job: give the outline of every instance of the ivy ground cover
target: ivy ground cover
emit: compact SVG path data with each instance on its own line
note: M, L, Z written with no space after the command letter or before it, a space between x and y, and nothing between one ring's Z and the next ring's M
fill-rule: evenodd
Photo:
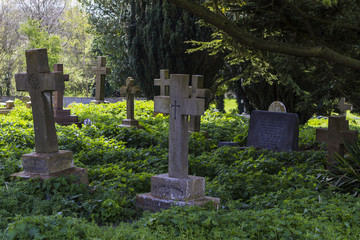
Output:
M9 116L0 116L1 131L0 136L0 239L7 239L360 239L360 200L355 195L338 191L328 181L330 176L323 166L327 156L323 145L315 141L315 127L326 126L326 118L314 118L300 128L300 152L279 153L251 148L241 151L236 148L227 147L217 148L217 141L236 141L245 146L249 119L233 114L224 114L208 110L202 118L201 130L208 132L209 139L197 132L189 137L189 164L190 174L206 177L206 195L221 198L220 209L194 207L182 208L177 207L158 213L143 212L135 209L135 196L140 193L150 192L150 176L167 172L168 140L168 118L161 115L153 117L153 101L137 101L135 105L135 118L144 126L144 130L122 128L118 127L126 116L125 102L105 105L90 105L74 104L69 108L86 124L80 129L74 126L57 126L60 149L73 150L76 166L88 168L90 186L75 185L72 178L58 178L45 181L31 180L11 180L10 174L21 171L21 155L34 151L34 137L31 111L18 101L16 108ZM354 115L350 121L352 128L358 128L358 119Z

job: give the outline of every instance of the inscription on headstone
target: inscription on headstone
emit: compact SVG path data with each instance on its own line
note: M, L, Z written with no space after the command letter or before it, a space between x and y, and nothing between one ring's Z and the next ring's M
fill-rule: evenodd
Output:
M297 114L291 113L270 112L266 111L260 111L256 110L251 113L248 137L247 146L251 146L273 150L278 151L293 151L298 149L298 141L299 125L298 118Z

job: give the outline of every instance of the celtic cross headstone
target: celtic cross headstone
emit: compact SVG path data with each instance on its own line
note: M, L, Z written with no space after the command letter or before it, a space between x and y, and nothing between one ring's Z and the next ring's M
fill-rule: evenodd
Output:
M136 127L141 128L141 127L136 119L135 121L134 114L134 96L140 92L140 88L137 86L135 86L135 81L133 78L129 77L126 80L126 86L121 87L120 92L121 90L121 94L126 95L126 101L127 107L126 105L127 111L127 119L123 120L121 126L124 127Z

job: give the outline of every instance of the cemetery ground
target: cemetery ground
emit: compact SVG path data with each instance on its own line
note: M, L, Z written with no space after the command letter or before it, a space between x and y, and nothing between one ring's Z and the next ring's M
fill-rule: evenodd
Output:
M157 213L144 212L135 209L135 195L150 191L150 178L154 175L167 172L168 140L168 118L160 114L153 118L153 101L135 101L135 116L144 129L118 127L126 116L126 103L91 105L73 104L69 109L85 124L81 127L57 125L59 148L73 151L76 166L88 168L89 186L73 184L73 178L56 178L44 181L34 180L11 180L10 175L21 170L21 155L34 151L34 134L31 110L17 100L16 107L9 115L0 116L1 133L0 138L0 239L360 239L360 200L357 193L360 178L353 177L350 182L338 175L332 175L323 167L326 160L325 145L315 141L315 127L326 127L327 118L313 118L305 125L300 126L299 137L299 152L276 152L251 148L243 150L232 147L217 148L217 141L235 141L245 147L249 119L233 114L224 114L209 110L202 116L201 129L208 132L209 139L200 133L193 133L189 138L189 171L191 175L206 177L206 195L221 198L221 204L219 210L210 206L202 207L176 207ZM352 129L360 130L358 117L351 114L349 123Z

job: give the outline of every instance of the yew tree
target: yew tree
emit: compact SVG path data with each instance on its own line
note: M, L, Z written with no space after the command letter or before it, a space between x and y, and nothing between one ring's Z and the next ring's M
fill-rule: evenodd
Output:
M217 33L212 42L194 42L198 49L207 49L214 53L220 52L226 49L228 62L241 68L236 79L242 83L254 108L265 108L270 100L286 100L289 104L292 111L302 113L308 111L304 120L316 112L328 111L330 106L334 105L336 97L343 96L358 108L360 107L360 69L359 44L358 40L360 36L360 2L353 0L301 0L297 1L287 0L209 0L204 3L194 0L167 0L201 18L207 23L215 27Z

